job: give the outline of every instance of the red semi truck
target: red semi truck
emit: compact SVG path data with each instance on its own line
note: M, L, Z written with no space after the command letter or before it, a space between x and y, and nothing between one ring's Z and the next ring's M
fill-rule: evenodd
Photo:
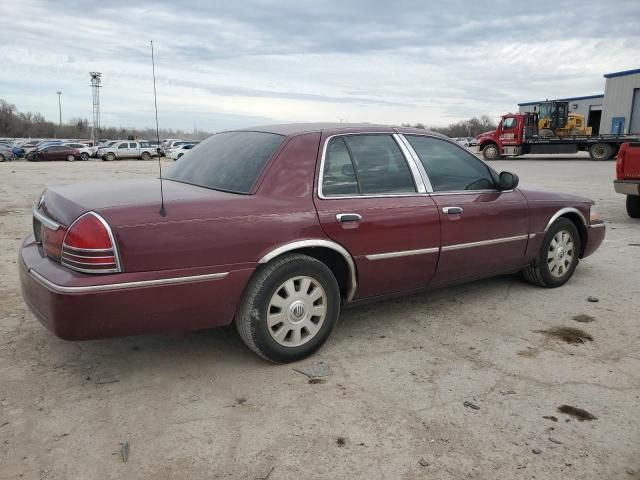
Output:
M624 142L639 142L640 138L621 135L576 136L554 137L549 138L541 136L538 131L538 114L534 112L527 112L523 113L510 113L502 116L499 124L496 130L481 134L477 138L479 148L486 160L494 160L504 157L511 157L528 154L572 154L581 151L588 151L592 160L607 160L614 157Z
M614 180L614 187L616 192L627 195L626 203L626 207L628 215L633 218L640 218L640 143L635 142L631 143L625 143L621 146L617 156L616 167L616 180Z

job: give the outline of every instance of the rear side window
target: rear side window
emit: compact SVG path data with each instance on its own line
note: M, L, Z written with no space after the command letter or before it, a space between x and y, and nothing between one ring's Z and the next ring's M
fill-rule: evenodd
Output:
M489 190L496 189L493 178L488 167L473 155L462 148L447 141L432 137L405 135L407 139L417 154L428 176L434 191Z
M329 196L352 195L358 194L367 195L403 193L415 193L416 189L410 170L402 153L391 135L348 135L332 139L327 147L323 177L323 194Z
M268 160L272 157L285 138L281 135L259 132L240 131L216 134L199 144L198 149L178 160L176 164L165 178L181 182L213 189L245 194L250 192Z

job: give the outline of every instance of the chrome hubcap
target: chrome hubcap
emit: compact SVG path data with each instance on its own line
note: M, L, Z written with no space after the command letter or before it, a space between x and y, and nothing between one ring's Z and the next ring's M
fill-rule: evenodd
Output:
M272 337L278 344L288 347L296 347L304 344L311 340L319 331L326 317L327 311L327 299L326 294L320 283L311 277L305 276L300 276L289 279L278 287L270 300L267 312L267 327Z
M560 230L553 238L549 246L547 258L548 266L550 274L556 278L561 278L566 274L571 266L575 252L574 251L574 242L571 234L564 230Z

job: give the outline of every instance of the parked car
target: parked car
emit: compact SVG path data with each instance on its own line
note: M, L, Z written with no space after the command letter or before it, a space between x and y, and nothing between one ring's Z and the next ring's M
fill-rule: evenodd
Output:
M185 153L189 152L192 148L196 146L196 144L189 143L181 145L168 151L166 158L176 160L182 157Z
M92 147L84 144L78 143L65 143L64 146L70 147L78 150L80 154L81 160L87 161L93 155L93 151Z
M164 202L161 208L158 179L47 188L33 208L34 232L22 242L19 259L22 291L28 305L44 325L61 338L75 340L157 332L201 329L235 322L242 339L254 352L274 362L296 361L314 352L329 338L344 305L520 270L529 282L547 288L559 287L570 279L579 261L594 253L605 237L605 227L588 198L519 187L517 174L496 171L447 137L417 129L366 125L324 124L290 124L221 133L211 136L189 154L189 161L178 161L164 179Z
M616 192L626 195L626 209L629 216L633 218L640 218L640 143L623 143L617 155L616 168L616 180L614 180L614 188Z
M112 144L112 145L99 150L100 158L105 161L112 161L118 159L136 159L149 160L152 156L157 155L156 149L150 146L142 146L139 142L131 141L120 141Z
M10 161L14 159L14 155L12 150L11 148L0 145L0 162Z
M171 141L167 143L163 149L163 152L166 156L173 150L180 147L180 146L188 144L193 142L191 142L180 140L174 140L176 141Z
M74 148L62 145L49 145L36 150L34 150L26 156L27 160L32 161L54 161L59 160L74 161L81 158L80 152Z

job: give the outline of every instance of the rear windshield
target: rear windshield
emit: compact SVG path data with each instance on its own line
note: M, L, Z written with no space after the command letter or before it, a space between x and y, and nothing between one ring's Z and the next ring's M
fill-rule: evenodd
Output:
M266 163L284 140L283 136L269 133L241 131L243 132L227 132L214 135L199 144L197 148L177 161L175 165L165 178L171 180L182 182L213 189L245 194L251 191L257 179Z

